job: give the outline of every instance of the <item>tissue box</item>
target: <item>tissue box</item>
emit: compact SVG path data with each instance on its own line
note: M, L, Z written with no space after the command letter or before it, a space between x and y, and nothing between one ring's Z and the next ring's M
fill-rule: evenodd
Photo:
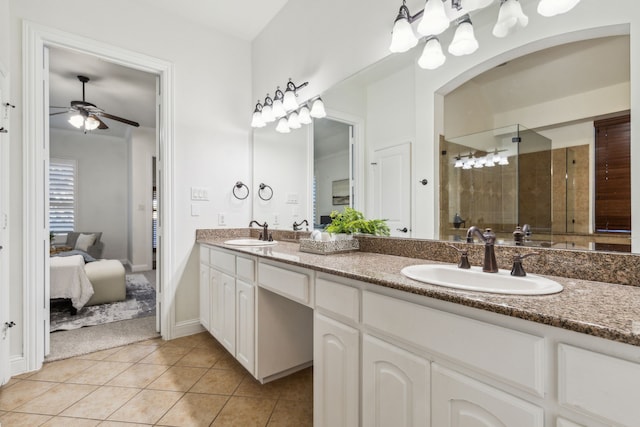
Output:
M326 241L320 241L308 239L300 239L300 251L304 252L327 255L328 254L332 254L344 252L355 251L359 249L359 243L357 239L350 237L351 238Z

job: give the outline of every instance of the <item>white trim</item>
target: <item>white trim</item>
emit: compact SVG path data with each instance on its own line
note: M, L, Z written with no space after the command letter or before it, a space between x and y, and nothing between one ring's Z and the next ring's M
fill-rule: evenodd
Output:
M167 250L162 251L158 289L164 289L158 297L163 298L162 305L168 308L158 315L162 318L162 337L169 340L174 334L172 330L175 317L170 299L175 286L172 277L174 254L172 242L173 197L171 193L173 186L173 146L174 142L173 123L173 64L159 59L27 21L23 22L23 91L24 95L23 120L23 187L24 197L23 208L24 216L23 289L24 300L23 339L27 370L40 369L44 358L44 335L42 306L44 297L45 268L48 258L47 227L44 215L45 208L43 199L44 185L42 166L48 151L40 137L45 130L46 117L44 117L45 97L41 88L44 77L42 52L45 46L54 46L98 57L117 64L159 75L160 79L162 109L159 123L160 145L162 180L159 184L163 205L164 228L158 231Z
M4 246L0 259L0 293L0 325L12 320L10 316L10 277L9 273L10 255L10 247L7 243L9 234L8 219L8 213L10 188L9 183L10 175L9 148L11 139L9 133L0 133L0 229L0 245ZM11 331L7 331L5 338L0 337L6 341L0 344L0 385L8 381L11 373L9 361L10 355ZM0 91L2 95L1 102L9 102L10 96L9 74L5 65L0 60ZM0 106L0 114L5 118L5 111L7 119L1 121L2 125L7 130L11 128L10 121L9 108Z
M198 318L193 320L183 321L175 324L173 328L174 338L178 338L195 334L206 331L200 322Z

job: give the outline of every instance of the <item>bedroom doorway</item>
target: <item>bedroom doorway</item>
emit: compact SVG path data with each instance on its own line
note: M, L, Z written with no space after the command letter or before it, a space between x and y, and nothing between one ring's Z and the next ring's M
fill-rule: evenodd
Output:
M72 356L69 349L82 353L125 344L157 336L156 323L156 272L153 258L157 227L157 197L149 197L156 185L156 83L157 75L119 65L101 58L56 47L49 47L49 207L49 225L55 244L51 249L50 292L50 351L46 361ZM60 288L58 277L60 268L66 268L69 260L84 257L84 271L94 293L88 300L66 299L71 290ZM78 112L68 108L69 101L78 98L76 78L80 74L90 79L83 86L82 97L110 113L96 116L102 123L97 129L75 128L70 119ZM112 113L137 123L137 127L111 118ZM87 247L81 246L80 239L88 236L95 240Z
M169 339L173 338L175 322L170 298L174 285L171 278L174 264L171 250L163 251L164 247L171 248L173 240L171 225L173 206L172 190L173 174L173 109L160 107L173 105L173 65L166 61L24 20L23 79L24 123L23 141L25 165L23 174L24 192L24 231L23 235L24 257L33 261L23 264L22 272L24 292L23 310L25 324L20 330L24 350L23 355L15 364L19 371L37 370L41 367L48 348L49 329L45 324L49 318L49 268L50 248L48 231L42 224L48 224L46 216L47 207L48 181L44 175L48 170L49 148L48 73L45 61L45 51L47 47L63 48L106 60L130 68L154 74L157 78L155 95L156 123L155 127L158 180L158 262L156 290L158 308L156 312L162 338Z

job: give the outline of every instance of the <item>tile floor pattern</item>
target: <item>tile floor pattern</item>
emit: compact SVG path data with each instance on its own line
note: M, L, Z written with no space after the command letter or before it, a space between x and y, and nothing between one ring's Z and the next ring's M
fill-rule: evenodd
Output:
M208 426L217 427L236 426L241 427L264 426L272 427L295 426L312 426L313 389L311 368L264 385L258 382L214 339L207 332L170 341L156 339L45 364L41 370L12 378L9 383L0 388L0 425L4 427L25 426L105 426Z

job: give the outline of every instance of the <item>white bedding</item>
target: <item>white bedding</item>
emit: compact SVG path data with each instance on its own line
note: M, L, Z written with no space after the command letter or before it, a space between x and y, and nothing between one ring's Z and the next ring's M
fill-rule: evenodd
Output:
M85 263L82 255L75 255L64 257L54 257L50 258L50 298L67 298L71 299L73 307L79 310L86 304L94 293L93 287L87 276L84 267Z

